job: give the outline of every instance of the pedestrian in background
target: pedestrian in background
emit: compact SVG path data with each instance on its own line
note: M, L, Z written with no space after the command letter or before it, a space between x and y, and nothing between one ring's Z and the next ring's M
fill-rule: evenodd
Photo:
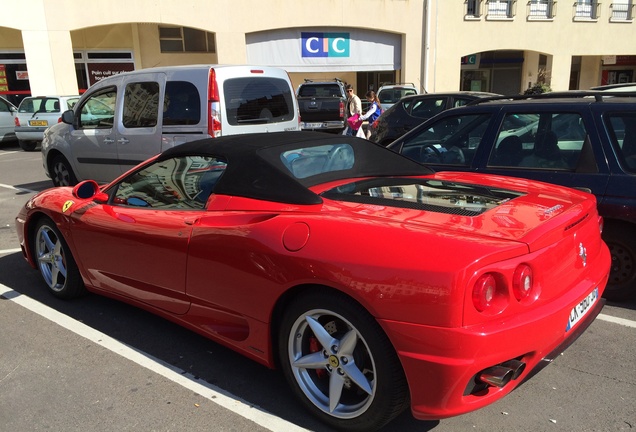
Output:
M359 118L361 121L368 120L369 125L373 124L378 118L382 112L381 104L375 92L373 91L368 91L365 96L370 105L366 113ZM368 139L370 134L369 128L367 128L367 133L360 137Z
M357 114L359 116L361 115L362 111L360 98L354 93L353 87L350 83L345 86L347 94L347 100L345 110L345 112L347 119ZM354 136L357 131L347 124L345 135Z

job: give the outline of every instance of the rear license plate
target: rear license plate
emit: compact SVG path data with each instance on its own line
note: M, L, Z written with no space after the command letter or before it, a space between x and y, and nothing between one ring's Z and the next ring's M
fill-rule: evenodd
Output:
M598 299L598 286L589 294L578 304L574 306L570 313L567 326L566 328L566 332L572 329L592 308Z
M308 128L312 128L310 129L317 128L321 128L323 124L321 123L303 123L305 124L301 127Z
M44 120L31 120L28 122L30 126L48 126L48 121Z

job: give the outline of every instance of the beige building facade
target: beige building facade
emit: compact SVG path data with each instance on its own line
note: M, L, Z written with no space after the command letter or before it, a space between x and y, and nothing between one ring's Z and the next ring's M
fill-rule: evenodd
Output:
M0 94L16 98L29 94L79 94L99 79L121 71L166 65L209 63L280 66L288 71L295 86L307 79L321 80L338 78L354 85L360 95L387 82L410 82L423 92L466 90L491 91L504 94L517 94L543 80L554 90L583 89L607 83L636 81L636 28L633 0L616 0L612 3L583 0L564 3L551 0L366 0L326 0L319 2L304 0L111 0L107 2L87 2L83 0L23 0L5 4L0 19Z

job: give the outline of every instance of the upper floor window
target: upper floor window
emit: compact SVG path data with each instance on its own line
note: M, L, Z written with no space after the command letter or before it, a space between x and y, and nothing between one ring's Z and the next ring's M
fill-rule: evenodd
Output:
M633 0L616 0L610 5L611 11L611 21L629 21L633 20Z
M215 37L214 33L187 27L175 27L159 26L160 49L162 53L173 52L202 52L215 53Z
M528 4L529 9L528 12L528 19L552 19L555 15L556 1L552 0L531 0Z
M506 18L514 18L514 7L516 3L516 0L486 0L487 14L487 18L493 18L497 19Z
M575 19L592 19L596 20L599 16L598 10L600 5L597 0L577 0L574 4L574 15Z
M482 6L483 0L466 0L466 18L480 18L482 13Z

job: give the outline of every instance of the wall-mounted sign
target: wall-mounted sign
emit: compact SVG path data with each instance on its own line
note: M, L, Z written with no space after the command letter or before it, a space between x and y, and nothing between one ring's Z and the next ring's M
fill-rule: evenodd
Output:
M6 75L6 70L5 65L0 65L0 92L6 92L9 90L8 85L8 83Z
M89 77L89 84L91 85L107 77L123 72L130 71L134 70L134 63L87 63L87 69Z
M29 78L29 76L28 71L17 71L15 72L16 76L16 79L19 80L28 80Z
M341 33L305 32L301 32L302 46L302 57L350 57L350 38L349 33Z

